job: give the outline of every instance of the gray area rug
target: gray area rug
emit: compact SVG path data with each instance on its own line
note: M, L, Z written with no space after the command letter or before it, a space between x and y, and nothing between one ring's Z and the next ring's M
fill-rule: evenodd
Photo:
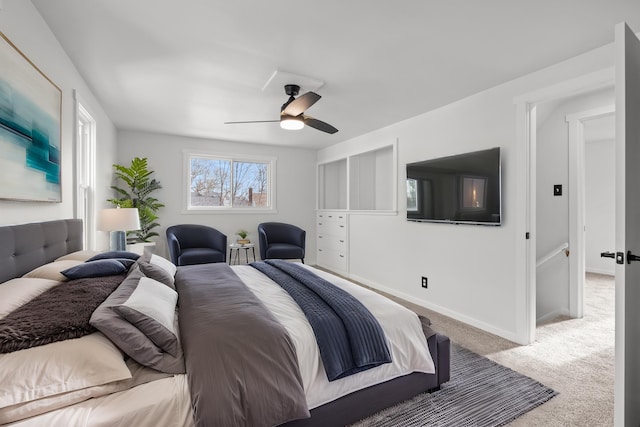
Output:
M457 345L452 343L451 352L451 381L443 385L440 390L431 394L424 393L412 399L378 413L353 425L360 427L368 426L387 427L449 426L453 427L470 426L477 427L502 426L551 399L558 393L534 380Z

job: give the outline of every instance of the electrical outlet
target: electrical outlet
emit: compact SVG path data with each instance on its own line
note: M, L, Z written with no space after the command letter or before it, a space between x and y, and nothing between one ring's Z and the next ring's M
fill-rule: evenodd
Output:
M424 276L422 276L422 280L421 285L423 288L428 288L428 278Z

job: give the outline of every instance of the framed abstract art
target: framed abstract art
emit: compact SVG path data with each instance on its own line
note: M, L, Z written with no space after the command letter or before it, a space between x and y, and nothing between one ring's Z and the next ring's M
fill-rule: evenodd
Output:
M61 202L61 117L62 91L24 55L4 34L0 31L0 199L32 201Z

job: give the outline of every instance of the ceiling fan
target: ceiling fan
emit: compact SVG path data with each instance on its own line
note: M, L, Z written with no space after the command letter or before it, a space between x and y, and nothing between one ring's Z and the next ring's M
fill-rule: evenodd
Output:
M296 98L300 89L299 85L289 84L284 86L285 92L290 98L282 105L279 120L253 121L225 122L225 124L267 123L272 122L280 122L280 126L284 129L291 130L296 130L301 129L306 125L315 129L331 134L338 132L338 129L327 123L306 115L303 113L309 108L317 102L322 96L310 91Z

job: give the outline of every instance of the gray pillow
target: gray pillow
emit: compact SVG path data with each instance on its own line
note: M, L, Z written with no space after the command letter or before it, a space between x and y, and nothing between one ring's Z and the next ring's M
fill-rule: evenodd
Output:
M120 262L113 259L103 259L77 265L73 267L61 271L62 274L69 279L78 279L96 277L109 276L123 273L128 269Z
M176 290L175 289L174 277L169 274L165 269L154 264L152 264L141 259L138 259L137 264L142 272L145 276L153 279L164 284L172 289Z
M125 353L141 365L149 367L165 373L176 374L185 372L182 350L178 339L177 356L163 351L155 344L141 331L114 311L112 307L120 305L126 301L136 288L143 273L138 268L133 267L126 279L120 285L93 313L90 320L90 324L100 331Z
M177 298L177 293L160 282L147 277L142 277L130 297L122 304L111 308L135 326L164 351L176 356L178 344L175 328L174 329Z

